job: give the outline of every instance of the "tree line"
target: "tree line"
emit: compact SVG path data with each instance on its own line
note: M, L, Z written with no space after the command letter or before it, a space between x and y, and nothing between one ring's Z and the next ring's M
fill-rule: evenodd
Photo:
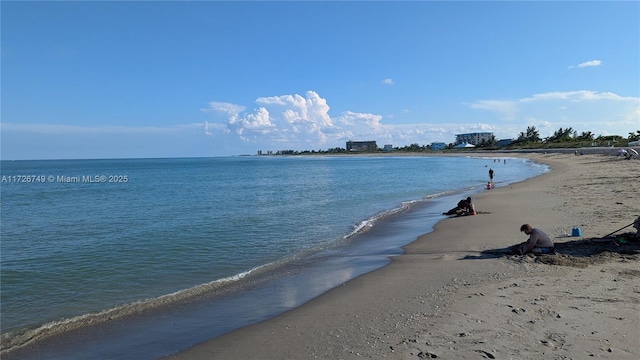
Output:
M517 138L511 143L499 148L503 149L549 148L573 148L595 146L627 146L629 142L633 141L640 140L640 129L629 133L627 138L618 135L596 136L590 131L584 131L579 133L571 127L567 128L560 128L553 133L553 135L543 138L540 137L539 132L534 126L530 126L524 131L520 132ZM344 148L337 147L326 149L297 151L291 150L278 151L277 155L297 155L320 154L333 154L350 153ZM392 151L407 152L425 152L432 151L431 145L422 145L416 143L401 147L394 147ZM481 148L487 150L498 149L498 142L493 134L489 140L484 140L475 146L475 149ZM370 153L383 152L382 149L367 151L361 151L358 153ZM446 145L445 149L454 149L456 144L452 143Z
M543 148L563 148L601 146L625 146L632 141L640 140L640 129L633 132L629 132L626 139L622 136L617 135L597 136L590 131L579 132L571 127L558 129L550 136L544 138L540 137L538 129L534 126L529 126L526 130L521 132L515 140L508 144L499 148L504 149ZM402 147L394 148L394 150L410 152L419 152L431 150L431 146L427 145L411 144L411 145ZM479 148L489 150L494 149L498 149L498 140L492 135L490 139L482 141L475 146L475 150ZM445 149L453 149L456 144L450 142Z
M529 126L525 131L521 132L516 140L511 144L519 145L546 143L566 143L589 142L601 144L613 142L614 143L627 143L633 141L640 140L640 130L633 132L629 132L627 139L625 139L621 136L617 135L613 135L605 136L601 135L597 137L590 131L584 131L580 133L572 128L560 128L554 132L554 134L545 138L540 138L538 130L533 126Z

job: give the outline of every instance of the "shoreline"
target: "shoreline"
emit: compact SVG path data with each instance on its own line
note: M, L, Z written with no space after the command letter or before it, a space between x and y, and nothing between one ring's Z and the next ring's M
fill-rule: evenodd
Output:
M637 162L618 161L612 157L590 154L579 156L559 153L537 154L528 153L519 155L551 166L552 171L535 178L477 194L475 203L479 216L446 219L437 223L432 231L405 247L402 255L393 258L389 265L351 280L295 309L269 320L234 331L167 358L172 359L240 358L254 356L258 351L264 359L291 358L380 358L401 359L434 355L455 358L556 355L583 354L613 358L636 358L640 353L637 340L640 287L637 283L640 272L637 244L632 250L631 259L613 255L606 266L595 264L582 268L540 263L535 257L494 255L526 239L517 229L523 223L530 223L548 233L557 244L576 240L557 237L575 226L581 226L585 238L604 236L638 217L637 194L620 179L637 178ZM588 310L597 306L606 308L594 314ZM593 295L599 287L607 290L603 294ZM468 153L463 156L485 156L489 154ZM612 312L618 314L614 323L610 320ZM630 335L614 338L612 333Z
M130 340L138 336L128 329L137 329L140 322L154 322L155 326L147 330L149 342L163 343L157 349L146 348L146 358L151 359L174 353L207 339L199 334L217 335L264 319L265 314L275 316L283 311L300 305L349 279L387 264L390 256L401 254L401 247L414 240L420 235L429 231L435 222L444 218L441 214L457 201L458 191L482 192L482 186L476 186L474 179L459 185L459 190L441 191L436 184L434 192L428 192L426 197L422 191L415 192L417 197L398 203L397 207L374 214L369 218L355 224L363 230L354 231L315 255L317 249L307 253L298 253L290 259L262 266L241 274L227 283L215 281L158 297L128 303L101 311L83 314L22 331L4 334L0 356L7 354L16 358L28 358L42 352L55 353L60 357L70 357L89 348L89 344L95 343L95 348L108 347L125 354L138 345L136 340L129 344L116 340L126 337L125 333L131 333ZM275 281L272 293L279 294L278 288L287 283L285 292L280 297L295 293L295 298L273 305L277 301L269 291L261 288L254 302L244 299L239 300L251 306L219 306L214 303L223 295L248 292L255 293L261 282L289 274L296 274L295 287L291 283ZM532 165L527 161L518 161L518 165L506 168L503 174L503 185L513 181L521 181L526 177L540 174L540 167ZM190 331L182 336L186 341L178 340L170 333L174 323L180 323ZM459 161L484 173L482 166L492 161L458 158ZM215 308L230 320L207 322L201 319L204 313L209 320L216 317L206 308ZM197 306L183 306L183 303L205 303L200 315L194 316L183 309ZM119 324L123 328L112 336L104 336L114 328L111 324ZM422 175L414 169L413 179L420 183ZM160 317L170 319L164 322L144 319ZM434 206L447 207L433 211L423 210ZM459 168L455 162L444 160L450 167ZM301 276L300 272L310 272L309 277ZM171 308L182 315L173 316ZM336 280L330 277L341 271ZM447 200L448 195L457 198ZM75 337L83 340L74 342Z
M153 339L164 339L158 348L137 349L146 358L155 358L178 351L192 344L207 340L212 329L225 328L224 332L237 328L217 319L214 326L204 327L205 320L195 319L186 308L191 308L191 301L199 303L202 298L218 299L217 295L203 294L195 299L185 299L185 307L179 295L177 304L167 305L164 297L134 303L96 313L84 315L59 322L49 323L35 331L19 334L16 340L27 339L26 346L14 346L8 341L4 344L9 348L1 354L10 358L37 358L40 353L71 355L101 348L109 348L108 353L127 353L138 344L125 345L121 339L140 331L148 333L150 345ZM424 201L411 202L407 209L397 213L393 212L382 221L385 225L371 232L367 231L357 242L359 247L349 250L347 255L336 259L343 264L328 265L340 267L345 274L336 274L335 269L322 270L316 263L312 267L312 272L317 279L305 279L306 288L296 289L296 297L303 300L290 307L290 301L286 305L287 310L298 306L354 277L381 267L389 263L391 257L399 255L403 246L431 229L435 223L442 220L442 211L450 209L451 203L457 202L459 196L471 192L475 194L482 192L482 185L438 194L434 197L425 197ZM263 281L270 280L282 273L298 273L302 263L297 262L284 267L278 267L277 275L273 270L261 275L261 270L247 277L247 281L233 285L222 293L253 291L261 286ZM179 347L169 345L172 341L171 336L177 323L192 330L180 336L191 339ZM210 320L214 318L206 306L215 306L204 300L204 305L200 307L198 313ZM225 312L228 318L236 317L243 326L248 325L243 320L247 314ZM323 287L318 291L309 286L317 283L319 278ZM522 180L513 180L505 173L503 183ZM261 302L270 295L259 291ZM264 310L260 310L259 321L263 320ZM370 245L370 242L383 244L382 247ZM251 304L249 299L241 299L242 303ZM153 321L158 316L166 320ZM141 322L154 325L139 326ZM271 317L283 312L279 309ZM306 293L314 295L304 299ZM112 339L103 342L105 336ZM242 309L247 306L233 306ZM128 354L130 358L140 358ZM283 283L276 283L276 288ZM226 307L217 305L218 309ZM342 269L348 263L348 268Z

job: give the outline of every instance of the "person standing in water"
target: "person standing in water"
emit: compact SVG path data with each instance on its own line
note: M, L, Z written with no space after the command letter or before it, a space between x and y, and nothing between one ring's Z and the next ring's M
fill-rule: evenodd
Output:
M494 174L494 172L492 168L490 168L489 171L490 182L492 185Z

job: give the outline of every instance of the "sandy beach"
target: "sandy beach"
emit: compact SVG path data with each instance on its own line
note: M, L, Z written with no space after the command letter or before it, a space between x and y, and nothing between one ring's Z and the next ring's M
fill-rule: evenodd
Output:
M478 215L443 220L430 232L406 247L403 255L394 258L390 265L347 282L300 307L270 320L238 330L193 347L187 351L170 357L174 359L403 359L439 358L444 359L584 359L589 358L640 359L640 244L636 241L601 239L606 235L630 224L640 215L639 189L640 160L626 161L611 156L550 153L521 155L552 166L550 173L524 182L483 192L473 198ZM518 230L525 222L546 232L556 243L557 255L512 255L509 248L528 237ZM567 236L575 226L581 229L582 237ZM631 226L614 235L636 232ZM497 166L496 180L501 176Z

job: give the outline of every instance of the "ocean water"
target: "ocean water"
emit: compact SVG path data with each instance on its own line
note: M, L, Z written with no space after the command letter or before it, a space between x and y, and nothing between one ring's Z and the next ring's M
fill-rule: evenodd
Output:
M393 222L414 221L417 233L427 232L436 220L442 219L442 209L454 206L459 196L482 191L488 180L488 168L493 168L497 187L536 176L549 169L525 159L499 158L396 156L252 156L215 158L14 161L1 161L0 275L1 327L3 342L25 333L43 334L61 325L70 332L90 333L85 326L87 319L117 318L128 323L145 310L189 302L195 319L215 308L216 316L233 313L233 308L256 308L254 300L240 299L232 289L260 288L279 299L273 309L257 309L257 314L224 318L214 335L272 316L297 305L355 276L381 266L403 246L415 240L416 234L403 231L386 231ZM117 346L92 340L89 348L69 350L80 358L122 358ZM173 344L156 355L145 350L134 358L157 358L203 340L188 334L170 334ZM248 285L258 273L296 273L297 280L271 275ZM33 353L23 358L71 358L70 353ZM179 316L165 321L186 321L185 327L192 327L196 321L178 310ZM189 299L216 297L216 306ZM140 344L139 338L120 339L118 344ZM144 328L150 338L149 328L166 327L162 320ZM299 292L297 296L282 297L283 288ZM428 209L432 210L416 218L412 209ZM212 331L204 329L205 335L211 338Z

